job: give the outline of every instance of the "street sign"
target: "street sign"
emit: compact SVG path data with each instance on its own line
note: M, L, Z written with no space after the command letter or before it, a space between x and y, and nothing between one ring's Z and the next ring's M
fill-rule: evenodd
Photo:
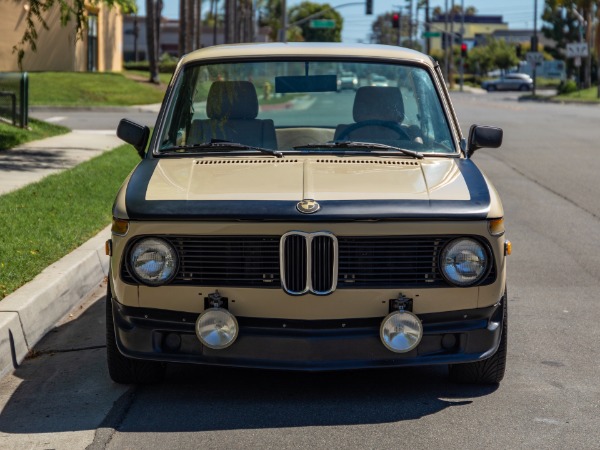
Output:
M569 58L587 56L588 52L588 47L587 43L569 43L566 47L566 56Z
M541 64L544 60L543 54L539 52L527 52L526 57L527 62L532 65L537 64Z
M333 19L314 19L309 21L309 28L316 29L331 29L335 28L337 22Z
M428 38L441 37L441 32L423 32L421 36L423 37L421 38Z

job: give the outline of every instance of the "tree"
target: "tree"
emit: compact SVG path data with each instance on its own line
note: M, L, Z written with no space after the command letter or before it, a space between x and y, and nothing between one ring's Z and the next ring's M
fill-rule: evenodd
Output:
M157 5L154 0L146 0L146 31L150 79L149 81L155 84L160 84L158 65L158 38L159 34L158 30L156 17L161 15L157 10Z
M395 30L392 26L392 12L387 12L377 16L376 20L372 23L372 31L370 38L371 43L374 43L388 45L397 45L401 39L402 36L408 36L408 16L404 15L400 15L400 27ZM401 33L400 40L397 33Z
M567 43L579 42L581 38L590 44L594 41L593 30L593 13L600 10L598 0L545 0L544 9L542 19L549 26L543 26L542 31L546 37L556 40L558 49L564 50ZM587 57L584 71L585 77L585 86L590 86L591 80L591 57ZM562 57L562 53L557 50L553 54L557 59ZM571 73L573 69L572 61L568 61L569 72ZM577 16L578 14L582 16L587 23L581 23ZM597 35L600 33L600 27L596 27L596 40L599 39ZM573 11L577 9L577 14Z
M74 21L77 37L81 37L81 33L86 25L86 10L85 8L86 0L28 0L29 7L26 11L25 17L26 29L20 41L13 48L13 53L17 53L19 67L22 67L22 61L25 55L26 47L29 47L33 52L37 51L38 26L48 30L50 25L45 21L44 15L47 11L56 6L60 9L60 25L64 27L68 24ZM131 13L137 10L135 0L96 0L110 7L119 6L123 13Z
M506 70L517 65L519 61L514 47L503 40L490 39L485 46L476 46L469 51L468 60L468 65L474 69L478 73L482 75L493 69L497 68L502 70Z
M305 1L300 4L293 7L289 10L289 24L293 26L296 22L301 29L303 39L308 42L341 42L341 32L343 24L343 19L341 15L328 4L321 4ZM310 20L302 21L315 14L315 19L330 19L335 20L335 28L330 29L310 28Z

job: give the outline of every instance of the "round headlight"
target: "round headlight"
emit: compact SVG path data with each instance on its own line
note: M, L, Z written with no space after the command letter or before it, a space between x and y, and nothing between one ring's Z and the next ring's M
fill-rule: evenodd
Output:
M212 349L223 349L233 344L237 337L239 329L236 318L228 310L221 308L211 308L204 311L199 317L196 322L196 335L202 344Z
M458 286L468 286L476 283L484 277L488 268L488 256L486 250L478 241L468 238L461 238L450 242L444 249L441 256L441 267L443 275L449 282Z
M129 263L134 276L141 282L152 286L156 286L164 284L171 280L175 275L177 271L178 259L176 251L167 241L157 238L145 238L135 243L131 249Z
M380 338L385 347L394 352L399 353L404 353L413 350L420 342L423 334L423 330L421 322L415 314L405 311L394 311L387 316L383 321L380 328Z

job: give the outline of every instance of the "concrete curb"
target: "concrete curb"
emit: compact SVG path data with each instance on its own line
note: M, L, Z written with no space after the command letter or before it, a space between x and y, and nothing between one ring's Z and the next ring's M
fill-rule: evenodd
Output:
M19 366L28 353L48 331L89 293L99 285L108 274L109 261L104 249L104 243L110 236L110 225L80 247L47 268L32 281L0 301L0 378Z

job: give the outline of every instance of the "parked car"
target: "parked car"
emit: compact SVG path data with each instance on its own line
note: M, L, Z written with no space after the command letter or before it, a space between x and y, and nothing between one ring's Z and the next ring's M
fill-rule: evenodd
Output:
M340 91L347 89L350 89L356 91L359 86L359 81L357 76L352 72L342 72L339 76L337 80L337 90Z
M447 364L451 378L459 382L498 383L503 378L507 353L506 257L511 247L505 237L504 212L498 193L470 158L478 148L501 146L502 129L474 124L463 136L438 64L422 53L391 46L295 43L212 46L183 56L171 81L151 138L149 128L123 118L116 133L136 148L142 160L120 188L113 207L112 235L106 246L111 261L106 305L107 360L110 376L118 383L156 382L164 376L166 362L309 371ZM344 63L364 74L387 73L402 81L402 86L363 86L353 95L339 96L334 103L327 94L337 91L337 76L330 67ZM268 82L276 94L263 105L257 93ZM302 100L289 103L289 95Z
M481 87L489 92L492 91L507 90L528 91L533 89L533 80L529 75L521 73L512 73L496 79L485 81L481 84Z
M383 76L375 74L374 74L369 77L369 85L372 86L385 87L389 86L389 82L387 78Z

